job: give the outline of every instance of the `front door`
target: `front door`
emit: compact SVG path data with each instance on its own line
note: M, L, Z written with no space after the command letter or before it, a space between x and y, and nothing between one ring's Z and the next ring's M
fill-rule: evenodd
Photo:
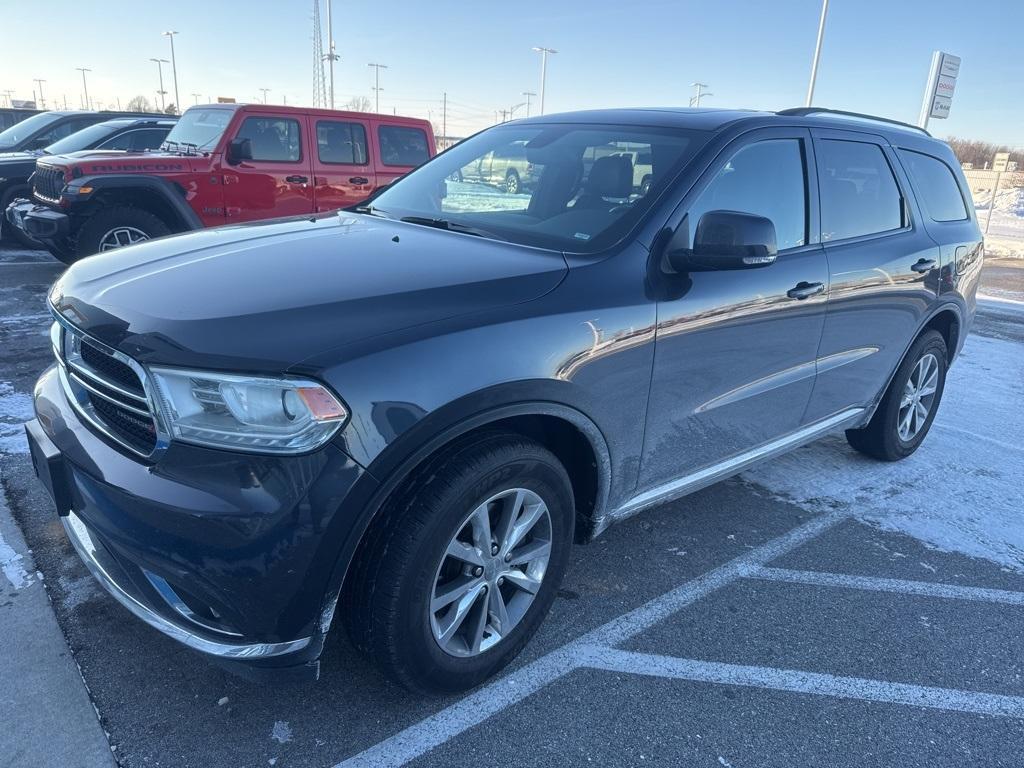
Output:
M302 123L299 117L266 116L250 114L244 118L234 138L249 140L252 157L232 166L226 166L224 177L226 220L230 223L313 213L313 195L311 154L304 145Z
M813 132L819 179L822 240L830 268L832 288L821 345L818 376L806 419L815 420L851 407L867 407L886 385L938 294L940 250L921 224L922 215L913 197L906 192L910 188L896 155L884 139L865 133L816 128Z
M684 203L690 242L702 214L714 210L738 211L765 217L774 223L779 252L777 260L769 266L728 271L705 271L679 275L675 293L659 303L655 358L638 491L648 492L798 430L813 387L816 357L823 326L828 290L828 267L817 237L816 191L810 133L801 129L768 129L741 137L721 153Z

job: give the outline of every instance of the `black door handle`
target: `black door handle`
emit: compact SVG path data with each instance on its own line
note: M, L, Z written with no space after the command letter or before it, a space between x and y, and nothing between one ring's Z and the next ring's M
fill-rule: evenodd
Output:
M369 179L365 177L355 176L348 179L349 183L357 185L363 185L369 183Z
M927 273L936 267L936 260L927 260L922 258L911 266L912 271L919 273Z
M802 281L787 292L787 296L794 299L801 300L808 298L824 291L824 284L820 282L809 283Z
M308 181L308 177L299 175L293 175L286 177L286 181L290 183L301 184L306 184Z

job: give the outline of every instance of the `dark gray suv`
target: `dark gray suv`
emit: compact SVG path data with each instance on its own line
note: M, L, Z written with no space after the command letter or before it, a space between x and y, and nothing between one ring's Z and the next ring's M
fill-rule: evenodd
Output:
M555 115L504 124L468 139L403 178L359 208L332 214L213 229L144 243L79 262L50 291L54 361L35 387L36 418L27 425L33 459L78 553L112 595L148 624L212 658L256 674L315 673L331 625L342 622L355 645L401 682L417 690L460 690L477 684L510 661L534 633L555 597L573 542L588 542L617 520L693 491L838 428L856 449L884 461L916 451L935 419L947 373L971 325L984 248L966 185L949 148L917 128L861 116L802 109L773 113L697 110L627 110ZM460 170L508 145L520 146L537 182L513 195L456 179ZM638 157L648 183L637 185Z

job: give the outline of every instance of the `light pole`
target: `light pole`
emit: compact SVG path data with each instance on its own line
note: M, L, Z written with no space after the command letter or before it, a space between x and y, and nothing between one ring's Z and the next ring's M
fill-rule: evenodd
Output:
M267 95L270 89L266 88L261 88L259 89L263 94L263 103L267 105L268 101Z
M332 111L335 107L334 82L334 63L340 58L335 51L335 43L333 37L332 12L332 4L331 0L327 0L328 51L323 57L329 62L329 101Z
M828 7L828 0L823 0L818 32L807 95L805 106L810 107L812 104L816 80L822 45Z
M526 97L526 117L530 116L531 99L537 95L536 93L532 92L522 92L521 96L522 95Z
M13 102L12 97L15 91L11 90L5 90L4 93L6 95L7 103L8 107L12 107Z
M86 73L92 70L88 68L82 68L80 67L75 69L82 73L82 77L84 94L84 101L85 109L89 109L89 99L87 87L86 77Z
M379 84L380 70L389 68L387 65L373 63L369 63L368 66L375 69L375 86L372 88L375 92L375 112L379 113L380 109L379 100L379 94L381 90Z
M166 112L166 105L165 98L166 92L164 89L162 74L162 63L169 63L168 60L157 58L150 58L150 61L157 63L159 76L159 89L158 93L161 101L161 111Z
M527 105L526 101L518 104L511 106L508 112L509 119L512 119L516 110Z
M695 96L691 97L689 103L691 107L699 108L702 97L709 97L714 95L702 90L709 87L706 83L695 82L690 85L696 89L696 93Z
M199 105L199 99L201 95L200 93L194 93L190 94L194 97L194 101L195 105Z
M533 47L533 51L540 53L542 58L541 73L540 102L540 114L544 115L545 103L546 66L547 56L550 54L557 54L556 50L544 47Z
M39 94L40 108L45 111L46 107L45 98L43 92L43 84L47 82L46 80L42 79L34 79L33 81L38 84L39 90Z
M169 38L171 54L171 59L173 76L176 113L181 114L181 104L179 95L174 44L174 35L179 33L176 31L167 31L162 34Z

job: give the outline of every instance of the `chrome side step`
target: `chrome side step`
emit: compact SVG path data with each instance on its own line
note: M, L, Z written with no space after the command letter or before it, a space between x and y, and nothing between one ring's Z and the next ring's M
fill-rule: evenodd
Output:
M610 514L610 519L616 521L628 517L644 509L681 497L733 475L762 460L775 456L812 441L825 433L851 422L864 413L865 409L859 407L848 409L802 428L790 434L720 462L636 495Z

